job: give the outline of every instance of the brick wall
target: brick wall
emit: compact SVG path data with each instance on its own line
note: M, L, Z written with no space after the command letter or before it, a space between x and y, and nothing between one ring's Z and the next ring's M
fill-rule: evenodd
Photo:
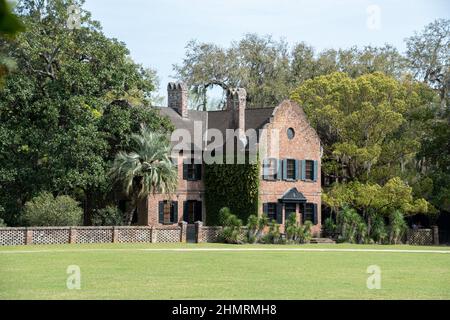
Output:
M268 133L267 138L267 145L271 146L271 139L277 139L270 135L272 129L279 131L279 146L278 150L267 149L267 157L274 157L282 159L314 160L318 161L318 177L317 181L296 181L292 182L284 181L271 181L261 180L260 187L260 203L276 202L290 189L295 188L304 195L308 203L312 203L317 204L318 211L317 216L318 224L313 227L313 233L318 234L321 228L321 183L320 179L321 165L321 145L320 140L316 132L310 125L302 109L296 104L290 101L285 101L275 109L274 115L269 123L264 126ZM290 128L294 129L295 135L292 140L288 140L287 131ZM284 225L285 216L283 211L283 223ZM262 215L262 205L259 209ZM298 220L302 219L298 213Z

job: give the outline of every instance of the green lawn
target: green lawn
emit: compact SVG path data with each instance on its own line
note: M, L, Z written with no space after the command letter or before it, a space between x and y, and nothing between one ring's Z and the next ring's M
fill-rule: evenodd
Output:
M225 248L239 249L248 248L269 249L304 248L334 248L420 250L450 250L446 247L372 246L330 245L284 246L231 246L216 244L168 244L120 245L109 244L101 245L0 247L0 299L430 299L450 299L450 254L433 253L383 252L311 252L289 251L145 251L141 249L188 248L192 249ZM69 265L78 265L81 269L81 290L67 290L66 285L66 270ZM371 264L382 268L381 290L370 290L366 288L367 268Z

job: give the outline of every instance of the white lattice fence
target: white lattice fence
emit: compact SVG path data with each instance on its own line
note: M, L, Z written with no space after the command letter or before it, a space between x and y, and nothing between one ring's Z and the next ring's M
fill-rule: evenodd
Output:
M152 243L152 231L150 227L116 227L117 237L117 242L122 243Z
M0 228L0 246L8 246L21 245L25 245L26 243L26 228Z
M69 227L65 228L32 228L32 244L44 245L47 244L66 244L70 242L70 228Z
M181 231L178 227L176 228L159 228L155 229L156 234L157 233L156 237L156 241L158 242L165 243L171 243L180 242L181 235Z
M76 243L111 243L113 240L113 227L80 227L76 229Z

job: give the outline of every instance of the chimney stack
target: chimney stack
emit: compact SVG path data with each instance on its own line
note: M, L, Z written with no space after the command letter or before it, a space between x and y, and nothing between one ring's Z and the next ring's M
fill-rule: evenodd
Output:
M176 111L184 118L188 118L188 91L187 86L183 83L174 83L172 82L168 84L168 106Z
M241 88L232 88L227 90L227 97L226 110L232 110L233 114L233 124L235 129L239 129L243 134L245 131L245 116L246 104L247 94L245 89Z

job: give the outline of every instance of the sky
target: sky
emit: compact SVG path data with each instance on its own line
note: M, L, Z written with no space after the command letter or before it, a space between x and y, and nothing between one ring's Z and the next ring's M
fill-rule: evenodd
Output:
M100 21L107 36L118 39L126 44L131 53L133 60L157 71L161 83L159 94L165 97L167 83L174 80L173 64L180 64L184 56L186 44L193 39L203 42L211 42L226 47L234 40L240 40L245 33L256 33L262 35L271 35L276 39L284 39L291 45L303 41L319 50L330 48L347 48L355 45L360 46L371 45L378 46L387 43L395 45L402 53L405 49L404 39L421 30L427 24L438 18L450 18L450 0L317 0L173 0L86 0L85 8L91 12L94 19Z

